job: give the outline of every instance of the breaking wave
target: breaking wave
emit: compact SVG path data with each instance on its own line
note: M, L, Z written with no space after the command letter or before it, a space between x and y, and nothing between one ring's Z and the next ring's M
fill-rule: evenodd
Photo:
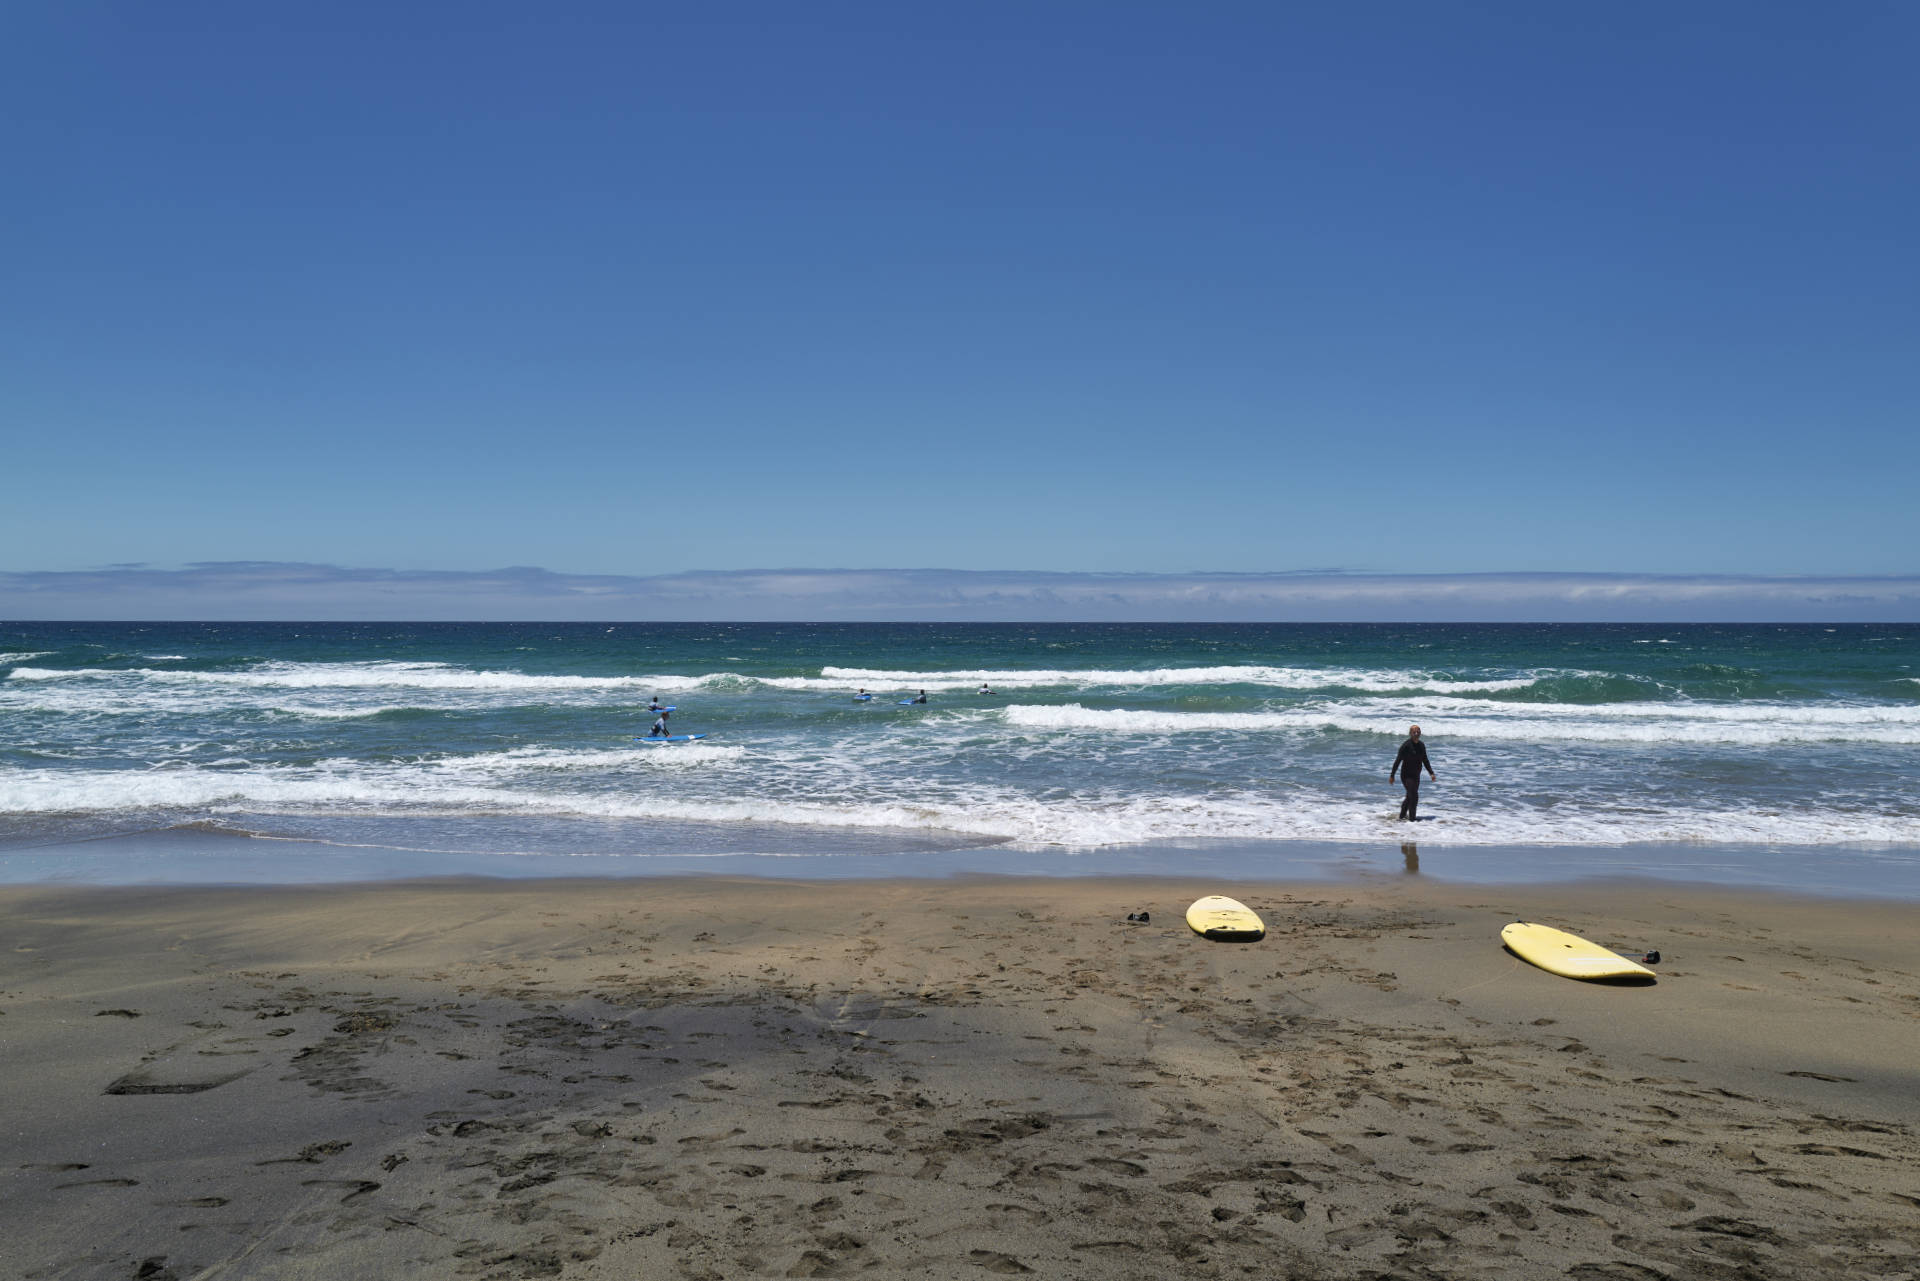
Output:
M1081 705L1011 705L1003 711L1008 724L1031 729L1141 734L1211 732L1304 732L1334 730L1390 735L1403 734L1410 720L1420 722L1429 741L1447 738L1535 742L1776 744L1833 742L1920 745L1920 708L1675 703L1589 704L1492 704L1480 701L1415 698L1376 704L1335 703L1313 707L1259 712L1215 713L1088 708Z
M15 668L9 679L25 682L93 681L134 678L156 685L286 689L403 689L499 691L605 691L678 692L704 688L765 687L798 691L844 692L862 686L872 689L972 690L980 684L1026 689L1055 687L1128 689L1246 685L1291 690L1502 692L1525 689L1547 679L1602 675L1598 673L1555 671L1500 678L1459 677L1437 672L1259 666L1168 668L1147 670L1091 669L924 671L823 667L819 676L779 676L718 672L689 675L560 675L478 670L423 662L335 663L269 662L241 671L201 671L146 668Z
M1526 688L1552 672L1488 679L1421 671L1241 665L1147 669L1077 669L925 671L824 667L820 677L796 688L841 688L850 683L875 688L971 689L979 684L1027 689L1058 687L1137 689L1141 688L1251 685L1301 691L1341 689L1383 692L1423 689L1450 691L1508 691Z
M477 770L414 774L365 768L325 770L23 771L0 798L0 813L134 811L154 814L157 822L237 822L248 816L386 814L602 818L812 827L915 829L1036 845L1079 848L1195 839L1377 841L1397 835L1385 812L1391 802L1294 792L1282 798L1247 792L1184 797L1101 794L1065 799L1039 799L1006 791L926 800L880 797L861 801L765 797L687 798L628 790L606 792L487 783L485 774L507 772L496 762ZM1421 845L1616 845L1640 842L1760 842L1801 845L1911 843L1916 831L1913 819L1877 813L1783 809L1769 813L1697 807L1644 812L1551 808L1510 803L1485 807L1421 829ZM692 744L674 760L665 753L619 754L626 760L656 768L700 768L700 748Z

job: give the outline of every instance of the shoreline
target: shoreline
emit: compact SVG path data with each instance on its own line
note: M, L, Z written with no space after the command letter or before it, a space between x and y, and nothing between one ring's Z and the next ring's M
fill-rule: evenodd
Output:
M935 881L972 876L1103 880L1122 877L1162 877L1244 882L1340 884L1402 878L1459 886L1581 886L1626 882L1870 901L1920 903L1920 848L1893 847L1648 844L1632 846L1461 845L1403 840L1162 842L1081 849L1024 846L1010 842L876 851L872 845L839 850L817 832L777 853L728 850L664 853L598 852L585 840L570 848L514 850L464 848L485 830L385 834L387 839L329 840L224 830L195 825L0 847L0 887L44 885L365 885L465 877L515 881L568 880L643 881L681 877L741 877L800 882ZM437 847L396 843L404 836L437 840Z
M1920 1266L1913 1046L1920 1023L1920 905L1640 883L1494 887L1411 878L1331 882L1244 881L1229 889L1268 921L1261 943L1210 944L1180 920L1195 887L1183 878L1001 877L814 881L705 876L284 886L0 887L8 950L0 1006L15 1158L0 1176L0 1258L20 1277L556 1276L574 1278L884 1275L1240 1276L1751 1277L1894 1275ZM1516 916L1570 928L1605 945L1662 950L1658 984L1627 989L1557 979L1502 951L1497 930Z

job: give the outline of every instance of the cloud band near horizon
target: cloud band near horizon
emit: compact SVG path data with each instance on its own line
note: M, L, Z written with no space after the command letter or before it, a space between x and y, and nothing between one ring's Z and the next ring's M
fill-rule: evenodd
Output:
M282 562L211 562L170 569L125 564L96 570L0 572L0 618L12 620L589 621L1385 621L1904 622L1920 620L1920 575L1858 576L1659 575L1624 573L1375 574L1328 571L1163 574L873 569L697 571L646 576L568 574L526 566L484 571L370 569Z

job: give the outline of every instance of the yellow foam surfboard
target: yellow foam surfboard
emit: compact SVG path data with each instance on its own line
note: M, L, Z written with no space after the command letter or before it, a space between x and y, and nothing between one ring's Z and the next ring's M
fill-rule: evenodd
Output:
M1209 939L1229 941L1252 941L1264 937L1264 925L1259 916L1237 900L1218 895L1199 898L1187 910L1186 921L1194 931Z
M1508 949L1524 960L1557 975L1579 979L1657 978L1654 971L1576 935L1549 926L1515 921L1502 929L1502 940Z

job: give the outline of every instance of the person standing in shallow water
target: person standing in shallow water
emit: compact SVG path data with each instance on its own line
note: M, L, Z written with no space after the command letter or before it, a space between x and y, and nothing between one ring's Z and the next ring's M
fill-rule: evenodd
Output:
M1404 821L1417 821L1420 782L1419 771L1424 767L1429 778L1438 781L1431 767L1418 725L1411 725L1407 738L1401 745L1389 775L1389 782L1394 782L1396 772L1405 789L1405 796L1400 807L1399 818Z

